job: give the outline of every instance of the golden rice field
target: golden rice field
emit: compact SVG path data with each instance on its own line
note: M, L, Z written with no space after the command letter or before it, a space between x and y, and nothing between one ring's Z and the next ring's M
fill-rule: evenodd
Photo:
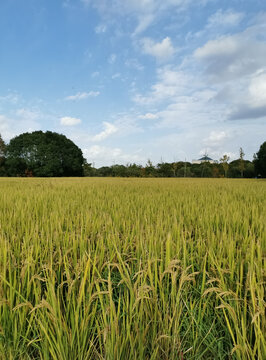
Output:
M266 225L266 182L262 180L192 179L110 179L106 178L58 179L6 179L0 179L0 359L86 360L177 359L266 359L266 331L264 294Z

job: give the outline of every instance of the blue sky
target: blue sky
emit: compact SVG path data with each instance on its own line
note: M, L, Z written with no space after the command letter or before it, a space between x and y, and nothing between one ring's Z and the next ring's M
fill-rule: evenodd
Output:
M155 163L162 161L192 160L207 152L213 159L218 159L226 152L232 160L239 157L239 148L243 147L246 156L249 160L266 139L266 4L265 0L105 0L0 0L0 132L6 141L23 132L38 130L49 130L62 133L73 140L83 151L85 157L97 167L119 163L135 163L145 164L149 158Z

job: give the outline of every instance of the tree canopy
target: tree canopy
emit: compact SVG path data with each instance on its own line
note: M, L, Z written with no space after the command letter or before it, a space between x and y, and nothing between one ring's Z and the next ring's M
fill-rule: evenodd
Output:
M1 133L0 135L0 158L4 158L5 157L6 147L5 143L2 138Z
M4 176L6 174L5 171L5 159L6 149L6 145L2 138L1 133L0 135L0 176Z
M36 132L22 134L12 139L6 149L6 163L9 176L26 176L49 177L78 176L83 176L83 165L84 161L82 151L70 140L66 136L50 131L45 132L39 131L34 131Z
M260 147L259 151L257 153L254 161L256 173L261 176L264 177L266 177L266 140Z

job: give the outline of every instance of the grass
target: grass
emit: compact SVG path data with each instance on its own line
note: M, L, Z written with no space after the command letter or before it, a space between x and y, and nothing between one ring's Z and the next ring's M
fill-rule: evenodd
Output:
M266 359L264 282L265 270L266 182L253 180L199 179L84 179L0 179L0 359L41 359L45 360L106 359L220 359Z

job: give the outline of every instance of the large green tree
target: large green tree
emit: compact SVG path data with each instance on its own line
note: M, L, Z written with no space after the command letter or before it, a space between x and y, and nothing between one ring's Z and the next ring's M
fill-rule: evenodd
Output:
M255 156L254 162L256 174L262 176L262 177L266 177L266 141L261 145L259 150Z
M24 176L51 177L74 176L83 176L83 166L84 160L82 152L73 142L63 135L54 132L46 131L48 132L37 131L35 132L22 134L12 139L7 147L6 157L7 155L6 163L9 176Z

